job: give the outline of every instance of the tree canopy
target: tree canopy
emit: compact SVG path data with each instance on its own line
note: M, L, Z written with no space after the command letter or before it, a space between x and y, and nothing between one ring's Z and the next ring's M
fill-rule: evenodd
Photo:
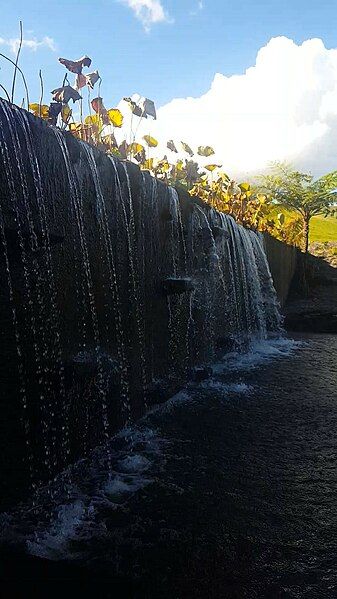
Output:
M272 165L269 173L260 177L261 185L261 190L269 195L275 203L291 211L296 211L303 217L304 250L308 250L310 218L321 213L325 216L329 214L337 214L337 170L329 173L315 180L313 175L296 171L289 164L279 162Z

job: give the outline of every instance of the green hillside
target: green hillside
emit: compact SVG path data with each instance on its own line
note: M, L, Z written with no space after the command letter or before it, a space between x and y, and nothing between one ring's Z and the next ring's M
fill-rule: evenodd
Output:
M319 216L317 216L312 218L310 225L310 242L318 242L333 241L337 242L337 218L330 217L326 218Z

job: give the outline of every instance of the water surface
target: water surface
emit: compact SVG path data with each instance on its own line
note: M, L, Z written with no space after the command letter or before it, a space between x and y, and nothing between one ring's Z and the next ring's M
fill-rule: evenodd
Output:
M317 598L337 597L337 336L318 335L293 343L283 340L255 345L251 353L242 357L232 355L214 365L212 378L198 384L189 385L166 404L155 410L137 425L112 440L108 452L102 448L67 472L37 499L35 507L29 503L17 512L2 516L3 537L12 541L15 553L5 552L2 577L12 591L29 578L39 582L39 591L61 581L68 585L85 583L80 595L136 599Z

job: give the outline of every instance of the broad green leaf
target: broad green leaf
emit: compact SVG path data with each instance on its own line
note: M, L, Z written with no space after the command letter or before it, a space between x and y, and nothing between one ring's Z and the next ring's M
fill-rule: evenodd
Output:
M88 67L90 66L92 61L91 60L88 56L84 56L79 59L75 61L63 58L59 58L59 62L69 71L76 74L81 74L82 72L83 67Z
M221 168L221 165L213 164L208 164L210 165L205 165L205 167L204 168L211 172L213 172L215 169L220 168Z
M116 139L113 133L112 133L102 136L102 141L105 145L109 146L110 149L115 148L119 147L118 146Z
M87 125L93 126L102 127L102 120L100 116L101 115L96 114L94 115L90 115L86 117L84 123Z
M128 147L128 153L129 153L135 156L143 151L144 151L144 146L136 142L132 142Z
M70 123L69 126L69 130L72 132L79 132L81 131L83 126L82 123Z
M56 126L58 117L61 112L62 108L62 103L56 102L52 102L49 106L49 117L48 121L53 125Z
M208 157L214 154L215 153L212 147L208 146L199 146L198 151L197 153L201 156Z
M49 106L45 105L41 105L37 103L31 103L33 104L29 104L29 109L35 116L39 116L44 119L48 119L49 117Z
M144 107L140 107L137 103L130 98L128 97L124 97L123 100L128 103L130 109L134 115L139 117L142 118L147 118L147 115Z
M53 100L57 102L62 102L63 104L67 104L72 98L73 102L82 99L81 95L74 88L69 85L66 86L63 86L52 91L53 96Z
M155 105L153 101L147 98L141 98L139 101L139 105L142 111L146 116L151 116L155 121L156 119L156 110Z
M82 74L81 73L76 76L76 78L75 85L77 90L79 90L86 86L87 82L86 77Z
M189 156L193 157L194 153L190 146L186 143L182 141L181 140L181 144L183 149Z
M152 171L153 169L154 160L155 159L151 158L146 160L145 161L142 165L142 166L144 170L148 170Z
M106 114L107 112L105 107L103 103L103 99L100 97L96 97L91 101L91 105L93 109L96 113L102 114Z
M94 86L100 78L100 76L97 70L93 72L86 75L85 76L86 83L89 88L93 89L94 87Z
M68 104L65 104L62 108L61 113L61 117L63 122L66 124L68 123L70 118L71 118L72 112Z
M113 108L106 111L110 122L113 126L120 128L122 126L123 122L123 116L120 110L115 108Z
M161 173L165 173L169 171L170 167L170 165L166 157L159 161L158 162L156 165L155 170L161 172Z
M238 185L243 192L245 192L249 191L251 187L249 183L245 182L243 182Z
M167 148L173 152L176 153L178 153L178 151L173 141L174 140L169 140L167 143Z
M146 156L144 147L141 151L135 154L134 153L134 158L138 163L143 164L146 160Z
M128 152L128 147L129 147L127 142L125 141L127 140L123 140L123 142L119 145L118 149L120 154L124 159L127 158Z
M155 138L150 136L151 135L144 135L143 138L147 145L152 148L158 146L158 142Z

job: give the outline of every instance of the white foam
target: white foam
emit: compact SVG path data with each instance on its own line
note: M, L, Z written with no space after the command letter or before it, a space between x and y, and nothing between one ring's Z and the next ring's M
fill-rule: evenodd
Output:
M139 476L133 476L131 475L127 477L119 475L110 478L106 484L104 488L104 493L108 496L110 500L120 503L120 500L126 501L129 496L134 493L143 488L152 482L151 479L146 478Z
M158 406L156 406L151 410L147 413L168 413L174 410L177 406L182 405L193 400L193 397L186 390L182 390L177 393L169 399L164 403Z
M123 472L133 473L138 472L143 472L149 469L150 465L150 461L145 457L141 455L137 454L133 454L127 456L123 459L118 462L118 468Z
M77 530L81 525L83 519L87 511L82 501L76 501L69 504L59 506L55 519L49 529L45 530L40 534L35 532L34 539L27 541L27 547L30 553L37 556L55 560L61 559L66 553L66 546L69 539L75 537Z
M199 386L205 389L214 390L230 394L232 393L243 394L248 394L252 392L254 388L253 386L247 384L242 382L238 383L232 383L228 384L216 379L212 378L199 384Z
M283 358L288 356L295 350L303 346L303 342L296 341L292 339L284 338L260 341L260 340L253 341L247 353L232 352L224 355L222 361L215 364L212 367L213 372L217 374L223 373L229 370L234 371L239 371L255 369L263 364L275 359Z

